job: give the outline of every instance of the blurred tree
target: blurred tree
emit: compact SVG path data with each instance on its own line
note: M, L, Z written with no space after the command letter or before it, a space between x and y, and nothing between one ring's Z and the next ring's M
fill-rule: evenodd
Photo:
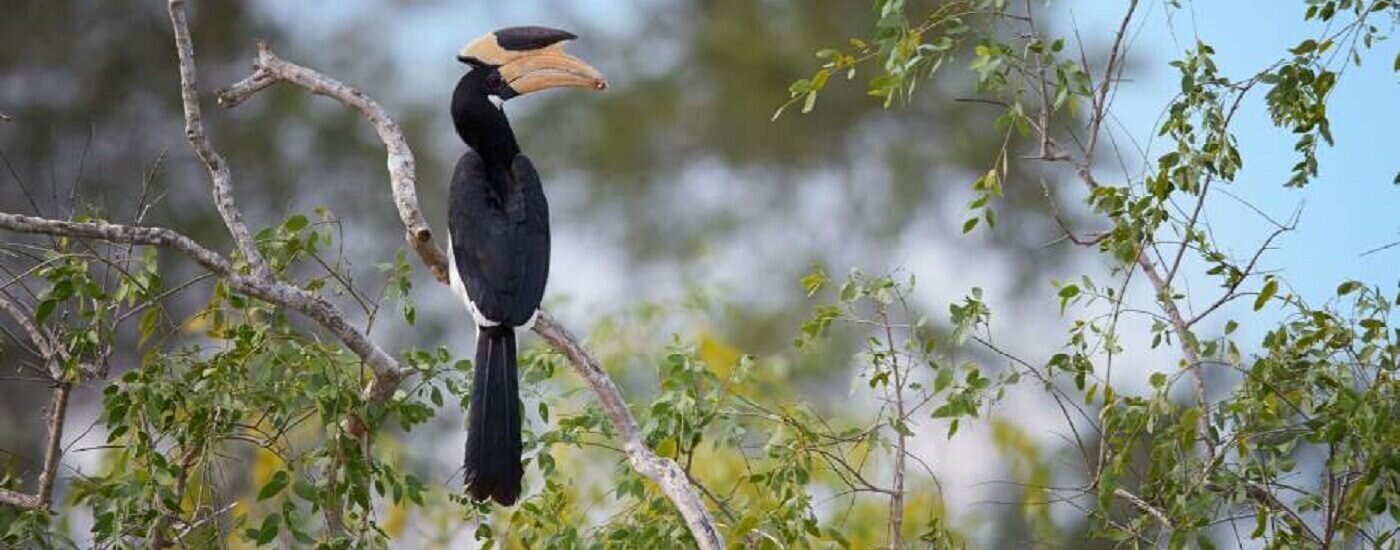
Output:
M1095 146L1123 65L1120 30L1102 70L1036 24L1050 15L999 0L822 4L804 2L681 1L636 4L629 36L589 42L614 76L614 93L585 104L558 98L524 116L520 134L545 172L565 227L604 231L626 254L620 283L651 299L601 316L591 332L602 366L624 381L639 424L642 446L679 464L729 542L766 548L1041 544L1209 546L1219 525L1252 514L1256 536L1277 547L1325 546L1339 540L1383 544L1395 535L1395 354L1390 296L1345 281L1325 306L1309 306L1277 278L1220 251L1176 200L1203 203L1211 184L1225 185L1241 163L1229 126L1230 102L1257 85L1277 125L1299 136L1299 167L1291 186L1315 175L1315 148L1327 141L1326 97L1340 72L1324 54L1347 41L1308 39L1261 73L1236 81L1220 75L1203 43L1176 63L1184 89L1160 129L1176 150L1156 159L1144 159L1145 176L1113 183L1099 173ZM101 377L85 360L116 363L99 399L105 464L80 476L63 476L56 525L48 503L25 507L15 496L34 485L33 461L4 469L0 537L8 545L136 545L174 536L187 545L674 547L696 542L671 500L628 465L616 423L560 365L577 358L542 349L528 353L525 368L529 497L509 511L462 501L452 478L433 474L431 463L457 451L440 433L461 433L453 404L466 394L468 365L438 343L461 339L462 311L447 299L420 318L410 292L416 279L400 249L402 232L385 207L382 153L354 114L294 90L273 89L230 116L208 116L215 140L233 167L242 204L279 282L358 312L346 323L397 330L387 346L412 379L378 401L361 389L369 377L362 347L351 353L341 335L293 314L306 311L256 293L231 273L168 259L171 254L89 242L111 238L61 225L58 239L17 238L4 244L4 265L13 280L0 295L23 305L8 313L5 368L30 378L3 381L6 393L37 396L40 383L65 392ZM217 250L232 250L209 207L204 174L183 147L166 19L142 6L26 3L1 28L0 125L7 177L17 183L0 189L0 218L10 230L33 233L40 222L13 213L86 221L93 216L178 227ZM977 288L932 316L908 299L916 278L898 268L896 251L928 224L973 235L960 252L1016 258L1019 293L1048 298L1068 312L1064 352L1023 360L992 339L991 305ZM292 41L288 57L304 56L345 80L391 85L369 20L406 7L448 9L443 3L402 1L335 29L336 48L312 48L235 2L195 2L195 34L206 91L246 75L252 37ZM964 522L913 445L986 421L1012 487L1003 493L1014 503ZM1194 333L1179 307L1178 266L1221 279L1219 304L1253 296L1254 309L1287 308L1251 356L1236 341L1233 318L1221 334ZM460 149L440 112L445 91L390 95L419 151L425 205L442 196L442 169ZM1134 393L1118 387L1104 364L1123 354L1119 315L1145 315L1152 347L1178 367L1152 377L1152 389ZM1062 446L1039 446L1015 421L987 419L1011 390L1035 390L1051 402L1075 440ZM1366 22L1400 14L1388 1L1317 0L1306 17L1335 23L1360 60L1380 32ZM1063 236L1110 267L1109 280L1057 281L1056 295L1037 296L1042 269L1073 256L1045 249L1046 236ZM1074 234L1072 214L1045 204L1048 181L1084 183L1083 214L1112 229L1101 234ZM34 399L3 400L22 406L15 448L40 448ZM1223 400L1207 400L1206 365L1239 371ZM1047 505L1075 506L1086 520L1062 526ZM1190 402L1173 398L1177 379L1197 382ZM872 267L834 278L811 265ZM77 37L49 48L32 37L43 32ZM1129 283L1149 284L1150 297L1134 308ZM1284 485L1279 477L1309 475L1315 483ZM141 217L138 206L163 196L162 206ZM208 268L214 276L183 287L181 281ZM78 509L92 512L91 525L72 525ZM1123 28L1133 21L1137 0L1127 0ZM53 335L33 337L26 318Z

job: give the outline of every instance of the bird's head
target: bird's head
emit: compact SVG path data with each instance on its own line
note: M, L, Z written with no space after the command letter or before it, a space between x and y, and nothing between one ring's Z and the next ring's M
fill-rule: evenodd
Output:
M574 34L561 30L534 26L506 28L484 35L465 46L457 56L458 60L471 66L473 74L480 72L486 94L504 100L542 90L563 87L577 87L602 91L609 86L600 71L583 61L563 51L564 42L578 38Z

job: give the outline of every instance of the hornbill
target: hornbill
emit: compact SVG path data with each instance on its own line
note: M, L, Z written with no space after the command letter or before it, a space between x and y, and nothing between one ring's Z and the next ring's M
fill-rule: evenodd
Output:
M458 60L470 66L452 93L451 112L456 132L469 148L458 161L452 177L448 209L451 289L465 302L477 329L474 380L471 392L465 463L465 490L477 501L491 498L503 505L512 505L521 493L521 406L518 389L515 329L530 327L538 313L551 260L548 208L537 171L521 151L502 108L504 100L548 88L575 87L603 90L608 84L596 69L563 51L563 42L577 38L572 32L540 27L515 27L499 30L472 41L458 54Z

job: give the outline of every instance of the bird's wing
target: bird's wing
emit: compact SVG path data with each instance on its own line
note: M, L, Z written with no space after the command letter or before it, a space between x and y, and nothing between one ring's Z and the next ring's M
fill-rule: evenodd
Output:
M449 205L449 230L452 252L453 286L467 302L480 324L523 325L539 307L548 270L549 246L547 209L537 175L532 168L522 170L517 160L515 171L517 180L512 193L525 193L524 197L496 197L490 186L483 162L475 152L468 152L460 159L454 172ZM519 205L523 202L525 216L507 214L505 204Z
M518 245L523 253L524 264L519 288L521 304L529 308L526 316L533 316L543 298L549 272L551 247L548 204L544 194L539 176L530 160L523 154L518 154L514 160L512 171L523 196L526 213L525 219L518 226Z

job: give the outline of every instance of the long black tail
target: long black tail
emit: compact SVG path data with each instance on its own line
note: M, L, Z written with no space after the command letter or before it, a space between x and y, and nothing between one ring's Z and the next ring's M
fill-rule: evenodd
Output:
M480 327L478 335L473 386L470 401L468 438L466 443L465 482L467 492L476 500L481 501L490 498L503 505L513 505L521 494L522 466L521 406L519 397L515 335L512 327Z

